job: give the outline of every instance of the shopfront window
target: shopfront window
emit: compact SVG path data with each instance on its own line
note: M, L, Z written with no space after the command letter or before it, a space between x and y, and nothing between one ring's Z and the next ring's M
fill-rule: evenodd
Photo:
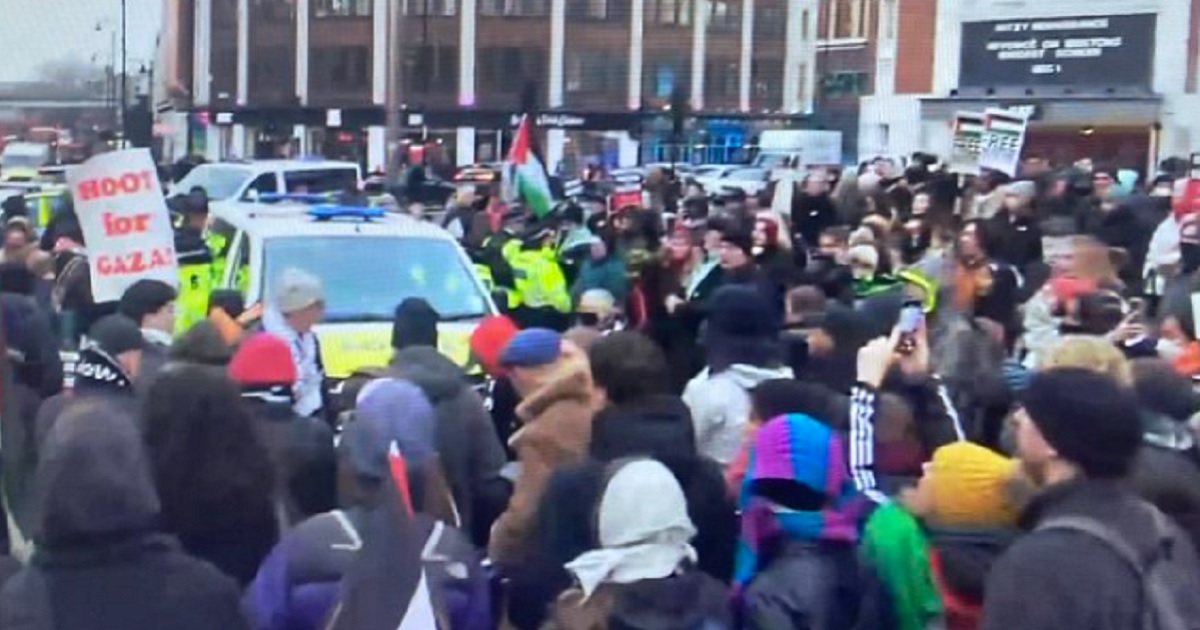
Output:
M567 7L567 11L568 17L572 19L595 20L600 20L613 19L616 7L609 7L616 4L610 0L569 0Z
M250 56L250 83L256 89L274 96L285 93L292 93L294 89L294 54L292 46L269 46L256 49L254 54Z
M313 8L315 17L319 18L334 17L366 17L371 15L373 0L313 0Z
M457 11L457 4L456 0L406 0L404 4L404 9L407 15L428 16L451 17L455 16Z
M787 11L785 7L779 6L764 6L760 7L756 6L754 13L755 30L759 34L780 36L784 35L786 31Z
M566 91L570 93L597 93L619 91L627 87L628 63L626 56L603 51L587 50L568 50L566 61Z
M295 0L253 0L253 4L251 8L252 14L254 19L266 22L287 22L295 19Z
M312 74L310 79L316 88L331 88L341 90L363 90L370 86L370 49L365 46L336 46L334 47L318 47L311 50L311 62Z
M671 25L686 26L691 24L693 5L693 0L647 0L645 5L647 13L655 23L662 25Z
M721 31L728 31L740 29L741 21L741 4L740 0L715 0L710 3L711 11L709 25L710 29Z
M690 85L690 60L671 59L664 57L646 59L645 69L643 76L643 91L649 98L656 99L655 105L662 105L667 103L673 91L677 89L688 90Z
M538 17L547 15L547 0L480 0L480 13L485 16L502 17Z
M868 34L871 5L875 0L823 0L825 20L823 36L829 40L848 39L866 39Z
M783 69L783 61L779 59L753 59L751 66L751 77L753 105L757 107L767 107L776 108L780 106L782 97Z
M413 68L412 87L418 92L441 91L453 91L457 85L458 51L457 47L424 45L415 48L414 53L415 60Z
M540 80L544 78L547 66L547 50L543 48L485 47L480 49L478 57L479 61L480 81L483 87L498 89L514 89L514 85L519 86L515 81Z
M821 90L824 96L831 97L859 96L867 93L869 75L865 72L829 72L821 80Z
M721 59L706 60L705 73L705 94L710 97L721 98L729 98L739 96L739 86L740 68L737 60Z

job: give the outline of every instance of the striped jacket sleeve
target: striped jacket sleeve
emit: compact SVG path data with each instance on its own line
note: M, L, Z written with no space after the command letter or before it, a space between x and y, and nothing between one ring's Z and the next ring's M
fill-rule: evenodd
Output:
M851 477L857 489L874 502L884 504L890 500L878 489L874 469L874 421L876 413L877 393L873 388L858 382L852 387L850 401L849 444L849 464Z

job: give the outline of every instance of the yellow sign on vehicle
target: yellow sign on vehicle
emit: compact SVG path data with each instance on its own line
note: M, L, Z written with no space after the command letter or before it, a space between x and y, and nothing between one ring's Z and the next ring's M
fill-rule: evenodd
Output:
M321 356L328 378L343 379L350 376L356 371L366 367L383 367L389 364L394 353L391 343L391 325L386 323L349 323L321 325L315 328L321 346ZM439 325L439 350L458 365L466 367L470 358L469 339L475 325L467 323L447 323ZM478 368L474 368L472 372L478 372Z

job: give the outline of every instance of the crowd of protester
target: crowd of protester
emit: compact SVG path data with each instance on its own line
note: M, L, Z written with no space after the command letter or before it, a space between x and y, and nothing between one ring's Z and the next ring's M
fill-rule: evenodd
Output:
M0 627L43 630L400 628L422 596L439 630L977 630L1178 630L1200 627L1200 449L1197 445L1200 355L1192 293L1200 288L1200 222L1171 203L1175 164L1144 182L1087 162L1056 170L1028 157L1019 176L959 177L919 154L905 171L882 159L844 173L815 170L755 197L712 194L662 172L647 181L646 206L600 211L575 202L544 218L464 192L443 219L493 285L506 313L484 318L471 336L472 366L460 366L439 352L439 314L422 298L405 298L395 309L391 364L367 367L329 392L314 327L322 321L325 286L304 269L277 270L266 303L250 310L218 291L196 321L179 326L181 297L170 284L143 279L102 310L87 295L86 249L77 225L64 218L41 243L19 216L6 216L0 270L3 365L0 456L7 538L0 569ZM421 589L401 593L396 572L370 572L400 542L419 550L404 570L420 576ZM64 379L62 330L86 331L68 378ZM363 622L364 581L377 583L375 607L395 615ZM403 511L402 534L377 525ZM790 207L774 202L780 186L792 186ZM485 389L469 374L475 366L488 375Z

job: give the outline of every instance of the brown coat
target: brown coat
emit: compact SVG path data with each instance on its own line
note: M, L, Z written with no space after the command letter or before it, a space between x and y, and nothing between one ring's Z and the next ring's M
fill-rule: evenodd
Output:
M561 366L549 374L545 382L522 401L515 412L524 425L509 440L520 464L520 470L509 505L493 526L489 547L490 557L501 566L518 564L525 558L529 548L537 508L549 479L556 468L584 461L590 443L592 418L597 406L589 368L584 357L567 356L563 358Z

